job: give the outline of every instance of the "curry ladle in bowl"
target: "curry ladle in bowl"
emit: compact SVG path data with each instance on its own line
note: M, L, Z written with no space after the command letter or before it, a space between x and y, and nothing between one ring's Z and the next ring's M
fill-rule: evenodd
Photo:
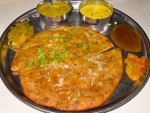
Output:
M43 0L46 2L50 4L50 6L53 5L52 0Z

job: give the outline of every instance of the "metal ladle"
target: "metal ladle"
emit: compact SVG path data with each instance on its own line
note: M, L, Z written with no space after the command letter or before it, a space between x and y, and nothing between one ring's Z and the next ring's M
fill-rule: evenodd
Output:
M52 2L52 0L44 0L44 1L49 3L51 7L53 5Z

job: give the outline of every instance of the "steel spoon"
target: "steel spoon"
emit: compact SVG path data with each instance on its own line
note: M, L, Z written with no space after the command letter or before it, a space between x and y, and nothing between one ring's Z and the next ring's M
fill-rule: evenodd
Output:
M47 1L50 5L54 5L52 3L52 0L45 0L46 3Z

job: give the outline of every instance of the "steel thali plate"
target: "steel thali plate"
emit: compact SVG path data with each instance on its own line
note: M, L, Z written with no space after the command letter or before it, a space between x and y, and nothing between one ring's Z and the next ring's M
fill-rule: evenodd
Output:
M120 11L116 9L114 9L114 13L111 19L105 27L102 27L98 25L89 25L83 22L80 18L78 8L80 1L69 1L73 4L73 9L70 16L67 21L58 24L54 24L46 21L36 12L36 9L33 9L25 13L12 22L7 28L4 32L1 37L0 48L0 61L1 77L3 81L6 86L10 91L13 94L20 100L30 106L34 108L43 112L58 112L58 110L38 105L29 100L24 94L22 90L18 76L13 75L12 70L11 72L10 68L15 52L11 49L9 48L8 43L7 36L10 29L17 21L21 21L26 19L34 26L35 32L36 33L37 33L44 30L44 29L57 27L57 26L68 25L78 26L76 25L85 26L94 29L100 32L104 35L117 47L117 45L115 45L111 39L110 35L112 30L115 26L123 23L131 26L139 32L141 38L142 44L142 51L135 53L138 56L144 56L149 59L150 59L150 44L147 36L141 27L131 18L127 15ZM147 72L145 76L142 80L135 82L131 81L127 76L125 72L123 74L122 80L111 97L101 106L94 109L86 110L89 112L107 112L117 108L123 105L129 101L137 95L142 89L145 85L150 75L150 61L148 61L148 67ZM123 56L125 59L128 53L127 51L122 50Z

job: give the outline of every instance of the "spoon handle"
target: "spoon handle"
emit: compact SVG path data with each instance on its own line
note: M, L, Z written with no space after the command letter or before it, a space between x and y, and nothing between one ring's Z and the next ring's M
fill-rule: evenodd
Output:
M52 2L52 0L45 0L43 1L50 3L48 4L53 5Z

